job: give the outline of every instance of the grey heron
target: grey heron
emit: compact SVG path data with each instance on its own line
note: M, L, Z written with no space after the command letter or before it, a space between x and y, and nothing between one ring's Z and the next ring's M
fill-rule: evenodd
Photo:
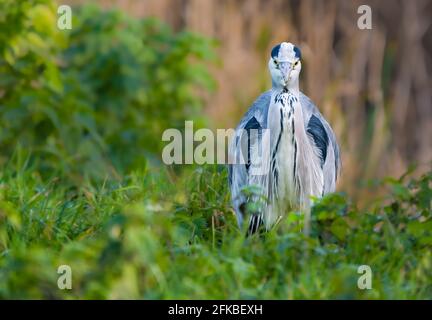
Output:
M272 88L258 97L241 120L236 129L229 148L229 182L233 206L240 226L247 220L249 234L256 232L263 225L267 231L289 210L298 210L304 214L304 233L309 232L312 197L321 197L325 194L334 191L340 170L340 151L333 130L312 101L299 90L299 77L301 69L301 50L287 41L275 46L271 51L268 66L272 81ZM263 204L251 212L247 212L247 204L259 198L265 198ZM251 186L259 186L259 194L248 194L244 189Z

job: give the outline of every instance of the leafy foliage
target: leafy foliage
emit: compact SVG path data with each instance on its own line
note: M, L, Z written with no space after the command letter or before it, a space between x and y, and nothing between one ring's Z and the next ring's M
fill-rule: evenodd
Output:
M421 299L431 297L431 203L422 199L432 191L432 174L427 174L416 180L385 183L394 191L403 187L407 193L391 193L387 200L369 211L360 211L341 194L330 195L318 201L314 208L313 234L308 239L298 230L303 218L293 211L272 232L245 238L245 230L238 230L229 202L225 168L214 166L196 169L173 182L169 173L150 170L131 173L120 182L111 182L96 186L88 185L78 190L65 189L60 181L43 181L31 168L15 171L23 166L16 158L16 167L7 169L0 179L0 251L0 298L179 298L247 298L282 299L315 298L388 298L397 299L414 298ZM73 272L73 289L62 291L57 288L57 267L63 264L71 265ZM370 265L373 273L373 290L358 290L357 285L357 267L364 264ZM406 210L416 213L411 216Z
M213 42L195 34L185 31L175 34L165 25L154 19L137 20L128 17L120 11L102 11L93 5L74 9L73 29L69 31L57 30L57 15L53 4L49 1L38 1L34 0L13 5L2 2L0 50L1 89L0 94L0 155L5 162L18 144L32 151L33 158L40 162L38 166L46 171L61 170L76 180L84 176L104 178L108 172L111 177L138 168L148 159L157 160L160 153L162 132L167 128L183 128L185 119L194 118L197 126L203 125L204 119L198 114L204 100L197 93L199 89L212 89L214 84L203 61L214 61Z

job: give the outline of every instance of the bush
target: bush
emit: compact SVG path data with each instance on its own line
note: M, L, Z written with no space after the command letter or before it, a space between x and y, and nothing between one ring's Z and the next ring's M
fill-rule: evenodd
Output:
M174 185L168 173L149 170L132 173L121 181L75 190L66 189L56 181L43 182L30 168L15 173L13 168L0 178L0 253L0 298L104 298L201 299L205 298L226 299L270 299L351 298L422 299L431 297L431 202L432 173L417 179L385 182L393 191L387 201L369 210L359 210L341 194L328 195L314 206L312 236L306 239L298 229L302 217L292 212L270 233L245 238L245 230L238 230L229 202L225 168L213 166L194 170L187 178L179 178ZM64 264L70 265L73 271L73 290L58 290L57 285L57 267ZM357 270L360 265L369 265L373 271L372 290L359 290L357 286L358 275ZM399 191L402 187L406 192L402 197Z
M183 128L185 119L194 118L197 127L205 121L199 114L204 100L198 94L199 89L211 89L215 86L204 62L214 60L212 41L187 31L174 33L165 25L154 19L135 20L118 11L103 11L93 6L86 6L74 9L73 29L69 31L58 31L56 9L52 2L34 0L11 5L10 1L2 2L0 50L0 88L0 161L5 163L18 145L32 153L31 161L37 161L37 167L44 174L57 171L79 181L83 177L115 177L143 166L148 159L158 162L161 149L161 134L167 128Z

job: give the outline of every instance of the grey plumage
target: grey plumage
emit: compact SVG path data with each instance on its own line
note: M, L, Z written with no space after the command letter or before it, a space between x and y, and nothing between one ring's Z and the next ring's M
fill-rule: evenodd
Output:
M268 230L287 211L291 209L299 209L305 213L305 228L308 229L310 210L310 196L320 197L329 192L334 192L336 185L336 181L340 171L340 151L333 130L310 99L301 92L284 87L282 90L274 85L272 89L260 95L245 114L237 127L229 150L230 158L233 163L229 165L229 181L233 205L240 226L247 217L249 225L249 232L255 232L262 223ZM254 212L249 212L250 216L246 216L245 204L255 201L263 195L269 201ZM247 197L243 191L244 187L255 185L260 186L261 194ZM254 160L261 153L261 166L264 170L263 174L254 174L251 170ZM270 143L262 145L265 129L270 129ZM237 161L242 155L246 160L244 164ZM251 134L254 129L258 134Z

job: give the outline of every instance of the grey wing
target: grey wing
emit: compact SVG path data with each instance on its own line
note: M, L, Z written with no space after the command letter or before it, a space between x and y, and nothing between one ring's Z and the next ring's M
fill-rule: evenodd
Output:
M340 149L336 139L336 137L331 127L315 105L307 96L300 92L300 102L302 106L304 116L305 126L307 132L311 138L311 140L317 149L321 160L321 166L323 171L324 181L324 187L323 194L335 191L337 178L339 177L341 166Z
M256 152L259 144L257 140L260 136L254 138L250 130L254 130L258 131L267 128L267 123L268 109L271 97L271 91L267 91L259 96L252 105L241 120L236 129L229 148L229 155L230 163L228 167L229 173L229 184L231 192L232 201L239 225L242 226L244 206L247 200L242 192L243 187L253 184L263 187L265 192L267 187L264 180L258 176L254 176L251 172L251 160L254 156L254 152Z

